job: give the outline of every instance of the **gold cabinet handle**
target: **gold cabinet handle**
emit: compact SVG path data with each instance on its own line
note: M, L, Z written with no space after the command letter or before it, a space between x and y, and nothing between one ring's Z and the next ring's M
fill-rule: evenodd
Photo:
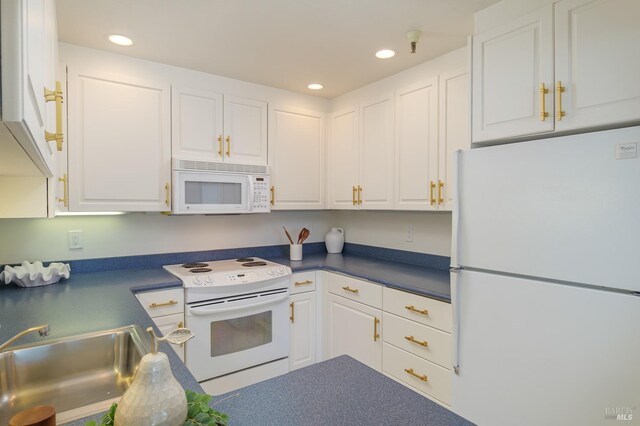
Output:
M57 178L58 181L63 183L63 198L57 198L57 202L61 202L65 208L68 207L69 198L68 189L68 178L66 173L62 178Z
M294 282L294 286L299 286L308 285L313 283L313 281L309 280L304 280L306 281L298 282Z
M540 96L540 121L545 121L545 120L549 115L548 111L547 113L546 111L545 102L545 95L549 93L549 89L545 88L545 84L541 82L539 90Z
M227 147L226 156L229 157L230 157L231 153L230 155L231 140L230 136L228 136L226 137Z
M167 206L170 206L170 187L169 183L166 183L164 187L165 191L165 202Z
M428 342L426 341L420 341L416 340L413 336L405 336L405 339L410 342L415 343L424 347L428 347Z
M295 302L291 302L290 305L291 310L291 314L290 319L291 323L294 323L295 321L294 303Z
M355 205L357 204L356 195L357 190L356 186L352 186L352 204Z
M56 133L51 133L45 130L45 141L56 141L57 150L62 152L63 146L62 112L63 95L60 81L56 81L56 86L54 92L45 88L44 93L45 102L55 101L56 105Z
M274 206L275 202L275 186L271 186L270 190L271 194L271 198L270 202L271 206Z
M374 317L374 328L373 341L376 342L379 337L380 339L380 336L378 332L378 325L380 322L380 320L376 317Z
M168 302L160 303L153 303L149 305L149 308L156 308L170 306L178 304L178 302L173 300L169 300Z
M413 312L419 313L423 315L429 315L429 311L427 309L421 310L418 309L413 306L415 305L409 305L404 307L406 309Z
M362 187L358 185L357 187L358 193L358 200L357 204L360 205L362 204Z
M223 146L222 135L219 135L217 139L218 143L218 155L221 157L223 157Z
M434 197L434 192L436 185L433 181L430 181L430 187L429 191L430 205L435 205L436 201Z
M444 202L443 194L444 182L440 180L438 182L438 204L443 204Z
M353 289L348 286L342 287L343 290L356 294L360 293L358 289Z
M425 375L420 375L414 372L413 368L410 368L406 369L405 367L404 371L409 374L421 380L422 381L426 382L428 381L428 377Z
M566 114L566 112L562 110L562 94L566 91L566 87L562 86L561 81L557 81L556 92L556 117L557 121L560 121Z

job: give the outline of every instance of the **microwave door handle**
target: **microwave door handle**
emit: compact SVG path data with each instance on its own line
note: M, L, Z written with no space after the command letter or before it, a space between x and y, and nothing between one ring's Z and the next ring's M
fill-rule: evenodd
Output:
M268 300L262 302L227 308L217 309L218 308L209 309L202 307L189 307L190 314L203 316L204 315L225 313L230 312L263 306L277 303L286 300L290 295L286 294L277 298Z
M248 179L249 190L247 195L248 201L247 199L248 211L252 212L254 209L254 180L253 176L249 176Z

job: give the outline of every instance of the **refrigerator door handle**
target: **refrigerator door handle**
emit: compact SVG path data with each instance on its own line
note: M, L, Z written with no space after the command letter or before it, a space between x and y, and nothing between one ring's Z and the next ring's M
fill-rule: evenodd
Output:
M452 315L453 349L452 352L452 365L454 373L458 375L460 370L459 359L460 350L459 349L460 324L459 317L460 313L459 304L458 291L459 273L462 269L459 264L459 215L460 204L459 189L461 163L463 151L456 149L453 174L454 178L453 192L452 196L453 200L452 219L452 245L450 274Z

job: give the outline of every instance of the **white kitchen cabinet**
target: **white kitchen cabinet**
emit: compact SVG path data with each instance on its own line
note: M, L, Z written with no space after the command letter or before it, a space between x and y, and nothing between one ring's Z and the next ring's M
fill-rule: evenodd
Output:
M387 94L363 103L358 107L335 113L332 117L332 130L330 144L330 175L332 179L330 185L330 203L333 209L391 209L393 205L393 196L394 98L392 94Z
M316 306L316 291L307 291L290 296L290 318L291 332L289 362L290 360L290 370L294 370L316 363L316 331L317 327Z
M401 383L446 406L451 405L451 399L452 313L451 304L402 291L385 287L383 291L383 319L385 326L383 337L383 372Z
M190 159L198 161L220 161L224 159L223 134L223 95L216 92L199 89L172 86L172 156L182 159Z
M395 197L394 208L400 210L435 210L438 206L436 198L437 186L438 150L438 78L434 77L422 82L397 90L395 96L396 131L395 156Z
M181 288L171 288L173 289L160 290L138 293L135 296L154 322L162 334L164 336L175 329L184 327L184 290ZM183 362L185 355L184 345L171 345L170 345Z
M549 5L476 35L473 40L473 142L482 142L599 127L611 127L640 121L640 58L630 52L636 51L640 33L636 18L640 13L640 2L632 0L564 0ZM485 16L484 19L500 20L501 16Z
M470 88L468 71L464 68L444 73L439 75L439 113L438 162L437 175L429 178L430 183L437 180L437 204L439 210L453 210L453 191L455 180L454 171L455 151L460 150L468 150L471 144L470 133L470 99L469 92Z
M382 371L382 326L381 322L382 310L330 293L328 297L328 312L329 316L328 325L328 332L329 356L334 357L346 354L378 371Z
M560 106L564 116L556 116L556 131L635 121L640 120L640 57L637 53L640 36L640 26L637 21L640 16L640 2L635 0L565 0L555 4L555 84L556 105ZM557 91L558 82L565 88L563 94Z
M554 115L552 98L554 77L553 62L553 6L546 6L499 27L473 37L473 63L472 67L473 83L472 93L473 105L473 142L479 142L538 133L550 132L554 130ZM541 93L542 85L547 93Z
M126 75L126 70L110 71L87 65L86 67L68 66L68 164L70 211L170 211L171 154L170 113L170 87L168 82L160 80L148 80Z
M272 210L279 210L293 209L298 210L325 208L325 121L323 112L307 110L285 106L272 106L270 107L269 124L269 163L271 167L271 182Z
M199 161L224 162L243 164L267 165L267 102L218 93L210 90L185 88L173 86L172 91L172 152L174 157Z
M357 170L359 126L359 112L357 106L332 113L330 118L329 159L328 163L329 207L333 209L358 209L356 184L358 177Z

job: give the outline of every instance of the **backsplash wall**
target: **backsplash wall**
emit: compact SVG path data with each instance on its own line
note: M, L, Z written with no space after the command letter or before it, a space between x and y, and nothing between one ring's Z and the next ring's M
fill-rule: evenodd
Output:
M298 211L281 211L268 214L205 216L169 216L139 213L113 216L67 216L50 219L0 219L0 263L18 263L24 260L70 260L236 248L286 244L287 240L282 229L283 225L296 235L304 225L312 231L308 242L322 242L331 225L345 228L347 242L385 247L446 256L450 256L451 215L446 213L402 212ZM83 230L83 249L71 250L67 248L67 233L71 230ZM404 242L406 229L409 225L413 227L414 243Z

